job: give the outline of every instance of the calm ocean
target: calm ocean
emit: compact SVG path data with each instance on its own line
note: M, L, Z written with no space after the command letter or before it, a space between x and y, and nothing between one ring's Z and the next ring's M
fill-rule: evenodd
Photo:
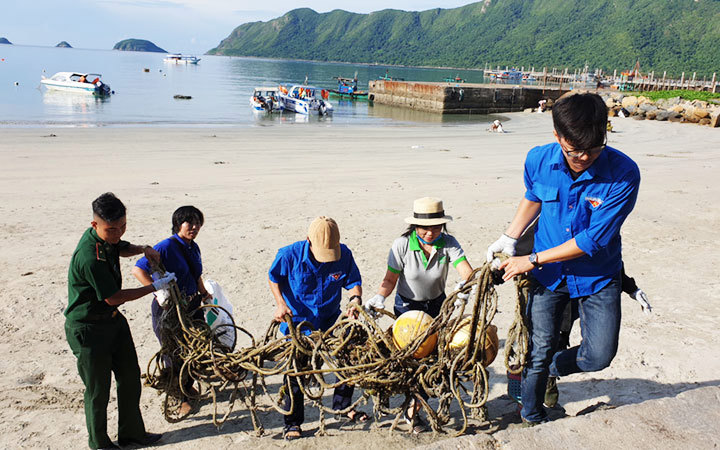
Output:
M459 76L470 82L482 82L483 71L411 68L233 57L204 56L198 65L171 65L163 62L164 54L12 45L0 45L0 126L171 126L242 126L269 125L304 122L328 125L385 125L423 123L454 125L486 123L489 117L478 115L444 116L379 105L372 106L365 102L331 99L336 112L331 117L309 118L289 113L270 115L252 113L248 100L255 86L275 86L279 83L302 83L307 75L309 84L325 88L337 87L334 76L352 77L357 70L360 88L366 90L368 81L389 72L390 76L419 81L441 81L445 78ZM115 91L115 95L102 99L90 95L48 91L40 82L41 76L49 76L62 71L79 71L101 73L105 82ZM174 100L174 94L191 95L192 100Z

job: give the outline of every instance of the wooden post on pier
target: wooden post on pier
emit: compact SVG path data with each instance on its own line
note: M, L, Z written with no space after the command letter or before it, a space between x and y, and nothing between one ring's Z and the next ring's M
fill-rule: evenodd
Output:
M716 93L717 92L716 79L716 73L713 73L712 82L712 93Z
M661 90L668 90L666 89L665 88L666 72L665 70L663 73L662 83L661 84L663 89Z
M545 67L543 67L543 95L545 92L547 81L547 68Z

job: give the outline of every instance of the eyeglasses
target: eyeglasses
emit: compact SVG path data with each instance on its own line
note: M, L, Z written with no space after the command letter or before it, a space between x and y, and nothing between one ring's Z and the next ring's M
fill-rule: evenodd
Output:
M587 154L587 155L591 157L598 154L604 150L607 145L607 135L603 144L603 145L594 148L582 150L568 150L561 144L562 149L566 155L572 158L579 158Z

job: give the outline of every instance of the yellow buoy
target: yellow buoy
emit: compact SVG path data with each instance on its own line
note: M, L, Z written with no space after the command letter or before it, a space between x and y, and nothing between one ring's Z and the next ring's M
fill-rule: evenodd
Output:
M486 327L486 335L482 365L485 367L489 366L495 359L497 355L499 347L499 341L497 333L497 327L491 324ZM471 316L465 316L462 321L459 329L455 332L449 345L450 348L454 350L466 347L469 343L471 324ZM475 339L479 339L480 328L478 326L476 333Z
M398 348L402 349L411 344L417 338L423 335L427 329L433 322L433 318L428 314L422 311L407 311L398 317L393 325L392 333L394 342ZM413 355L414 358L420 359L430 354L435 348L437 344L437 332L427 337Z

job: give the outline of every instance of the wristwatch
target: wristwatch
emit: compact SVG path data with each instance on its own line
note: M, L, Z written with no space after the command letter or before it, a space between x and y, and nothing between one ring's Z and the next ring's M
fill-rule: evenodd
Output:
M538 260L537 253L533 252L529 255L529 260L533 265L536 268L541 268L541 265Z
M362 298L358 295L354 295L349 298L349 302L354 302L352 301L357 300L357 304L360 306L362 306Z

